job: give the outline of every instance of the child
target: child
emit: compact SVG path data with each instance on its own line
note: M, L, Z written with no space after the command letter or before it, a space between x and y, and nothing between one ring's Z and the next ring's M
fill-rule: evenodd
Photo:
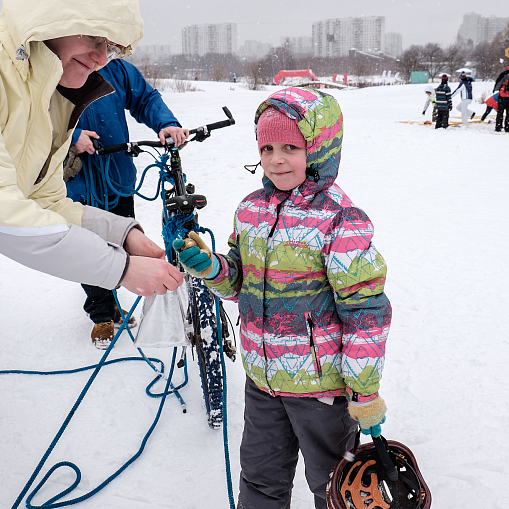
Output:
M276 509L290 507L292 485L300 449L304 457L307 482L314 495L316 508L326 509L325 490L331 469L353 445L358 424L367 435L379 436L387 407L378 392L391 316L391 306L383 292L387 265L372 244L373 228L369 219L334 182L338 174L343 134L343 117L338 103L332 96L307 88L287 88L273 94L258 107L255 117L258 146L264 171L263 187L247 196L237 208L228 256L213 253L193 231L190 235L196 243L178 239L173 243L181 262L192 275L204 277L208 286L220 297L237 301L241 320L242 361L246 372L244 429L240 453L242 467L238 508Z
M469 104L473 101L472 87L472 83L473 79L470 71L467 72L463 71L459 74L460 83L456 89L452 94L451 98L455 96L459 92L461 100L456 109L461 113L462 121L463 126L468 128L468 118L473 119L475 115L475 112L468 109Z
M436 121L437 110L436 109L436 104L435 91L432 85L430 84L425 86L425 92L427 96L427 97L424 105L422 114L425 115L426 112L431 102L432 106L432 121Z
M437 112L437 116L435 125L435 129L442 128L448 128L449 113L452 108L451 90L448 84L448 74L442 74L441 79L441 84L436 88L435 92L435 96Z
M497 110L498 112L498 99L499 95L498 92L489 97L485 102L486 106L486 109L484 113L481 118L482 123L494 108L496 112Z

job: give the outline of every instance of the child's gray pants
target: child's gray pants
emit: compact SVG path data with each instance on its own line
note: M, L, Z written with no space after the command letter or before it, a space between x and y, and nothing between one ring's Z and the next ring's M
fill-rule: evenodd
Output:
M314 398L274 397L258 389L252 380L247 378L245 389L244 429L240 451L241 470L238 509L289 509L299 448L304 458L306 479L315 499L315 508L326 509L325 490L330 471L343 456L344 452L353 447L357 424L348 414L346 397L335 397L333 405L328 405Z

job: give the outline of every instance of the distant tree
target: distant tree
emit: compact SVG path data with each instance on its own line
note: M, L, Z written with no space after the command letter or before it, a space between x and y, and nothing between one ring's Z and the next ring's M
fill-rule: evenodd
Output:
M425 70L427 70L431 79L434 79L438 72L442 70L444 59L444 54L443 50L439 44L435 43L428 43L422 48L421 53Z
M149 55L144 54L140 60L138 64L138 68L146 80L152 87L161 91L165 90L167 85L166 78L170 77L158 63L152 61Z
M496 47L493 43L482 42L475 47L472 53L471 58L473 64L476 69L477 79L494 79L498 74L497 70L499 69L500 65L499 61L500 55Z
M281 70L295 70L295 61L293 56L287 47L280 47L274 48L263 58L261 68L264 77L267 82L271 83L275 75Z
M495 37L492 43L492 48L493 62L497 71L493 77L496 78L502 69L502 67L506 68L509 63L509 58L505 55L505 51L509 46L509 22L505 30L498 33ZM495 65L494 59L498 57L498 61Z
M261 61L253 61L248 64L246 72L246 79L249 90L260 90L262 86L263 82L263 74L262 70L263 66Z
M425 70L423 63L423 58L422 53L423 49L422 46L416 45L411 45L400 57L396 63L398 71L399 71L405 80L410 81L411 73L413 71L420 71Z
M219 66L214 67L209 78L213 81L228 81L228 74L226 70L225 70L223 66L219 65Z
M463 47L457 42L447 47L444 51L443 64L443 70L449 74L453 75L457 69L463 67L466 61L465 56L465 51Z

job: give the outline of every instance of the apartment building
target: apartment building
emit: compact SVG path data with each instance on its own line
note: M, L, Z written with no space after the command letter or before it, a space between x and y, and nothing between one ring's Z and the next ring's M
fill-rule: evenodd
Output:
M297 37L281 37L281 47L285 47L291 52L293 56L299 57L312 56L313 54L313 50L312 37L306 36L301 36Z
M208 53L233 54L237 53L237 23L221 23L219 24L212 24L192 25L182 29L182 50L184 54L202 56Z
M253 40L246 40L239 50L239 56L245 57L249 60L254 60L261 59L267 55L270 51L272 49L272 45L269 43L263 43L259 41Z
M385 16L368 16L366 17L354 17L348 18L330 19L313 23L312 29L313 51L314 56L321 57L337 57L348 56L350 50L353 49L367 53L378 54L385 51Z
M464 15L463 17L463 21L458 31L458 37L466 41L471 40L474 46L482 42L491 43L498 32L504 31L507 27L509 21L509 17L498 17L494 16L486 17L472 12Z
M385 34L385 48L384 53L389 56L398 57L402 54L402 34L393 32L389 32Z

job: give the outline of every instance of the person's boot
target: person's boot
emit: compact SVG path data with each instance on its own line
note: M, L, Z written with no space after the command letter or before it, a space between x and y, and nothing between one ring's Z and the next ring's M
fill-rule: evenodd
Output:
M114 327L117 329L122 325L123 321L123 320L119 311L118 307L115 305ZM134 315L130 315L132 316L129 318L127 326L130 328L132 328L136 327L137 323L136 319L135 319ZM125 317L128 313L129 312L122 309L123 314Z
M108 322L103 322L95 324L92 331L91 336L92 341L97 348L102 350L106 350L109 346L114 337L114 324L113 320Z

